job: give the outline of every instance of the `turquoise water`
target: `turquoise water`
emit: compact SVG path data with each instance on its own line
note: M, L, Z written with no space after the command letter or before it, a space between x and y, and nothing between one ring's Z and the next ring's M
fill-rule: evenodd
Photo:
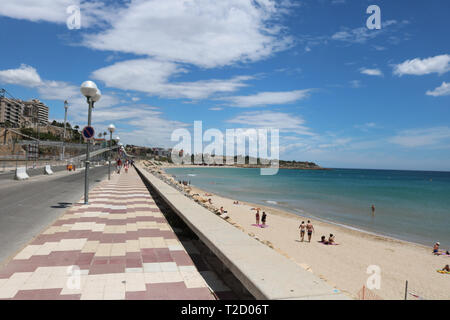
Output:
M442 250L450 248L450 172L399 171L394 170L337 169L322 171L296 170L280 169L276 176L260 176L260 169L222 168L173 168L166 171L176 176L178 180L190 180L192 185L234 199L278 207L291 212L353 227L363 230L431 246L435 241L440 241ZM370 207L373 203L376 207L375 216L372 216Z

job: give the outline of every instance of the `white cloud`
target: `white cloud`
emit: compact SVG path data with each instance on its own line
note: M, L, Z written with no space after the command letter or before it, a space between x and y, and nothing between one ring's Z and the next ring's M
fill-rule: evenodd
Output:
M427 95L434 96L443 96L450 95L450 83L444 82L443 82L441 86L438 87L431 91L429 89L426 93Z
M450 71L450 54L444 54L424 59L416 58L411 60L407 60L400 64L394 66L394 74L399 76L406 75L423 75L433 73L437 73L440 75Z
M269 128L278 129L284 132L291 132L296 133L301 135L314 136L314 133L311 132L309 128L304 125L305 122L304 119L299 116L291 114L279 112L263 111L257 111L253 112L245 112L225 122L243 125L254 128Z
M254 95L242 96L236 96L228 97L223 99L231 102L232 106L239 107L251 107L273 105L277 105L290 103L304 99L308 97L311 89L306 89L304 90L299 90L280 92L261 92Z
M394 20L389 20L382 23L382 29L378 30L370 30L366 27L360 27L352 29L346 28L342 28L342 30L332 35L331 38L333 40L346 42L353 43L366 43L367 41L387 32L389 30L387 27L394 25L402 26L403 22L399 24Z
M95 118L102 121L96 125L99 126L103 125L106 127L111 122L115 123L122 142L137 145L169 147L175 144L170 141L171 134L175 129L187 127L189 124L164 118L158 108L144 105L137 106L124 106L105 109L95 110ZM124 131L120 130L123 124L133 129Z
M19 85L29 87L35 87L39 86L43 83L40 77L35 68L24 64L22 64L19 68L15 69L0 70L0 83Z
M217 93L225 93L232 92L247 85L243 82L252 78L249 76L239 76L229 79L222 80L218 79L214 79L191 82L169 82L169 78L178 74L185 73L185 69L174 63L152 59L137 59L119 62L112 65L97 70L92 73L93 78L103 81L107 86L127 90L133 90L163 97L174 98L203 99Z
M364 74L372 76L383 76L383 75L382 71L378 69L373 69L363 68L359 71L363 74Z
M361 130L366 132L370 130L370 129L379 128L380 128L376 123L372 122L368 122L368 123L356 125L354 127Z
M350 138L336 138L338 139L334 139L332 142L323 144L319 144L318 147L320 149L336 148L340 147L345 146L353 139Z
M159 58L168 61L188 63L208 68L227 65L240 61L256 61L268 57L274 53L291 45L292 39L283 35L284 29L275 23L277 18L286 11L283 4L272 0L231 0L225 1L193 0L189 1L179 0L165 1L155 0L143 1L135 0L127 3L126 7L116 9L117 19L110 19L112 25L102 32L95 34L86 34L84 38L84 44L88 47L101 50L110 50Z
M2 0L0 8L0 16L4 16L16 19L26 20L34 22L41 22L43 21L52 23L65 24L70 15L66 11L68 7L74 5L79 7L81 11L81 27L83 28L103 24L109 21L113 21L116 16L116 14L112 7L105 6L103 2L94 0L38 0Z
M362 87L361 81L359 80L353 80L349 82L351 87L354 88L358 88Z
M82 95L78 86L62 81L44 80L42 79L35 68L23 64L17 69L0 70L0 83L13 84L37 89L41 99L56 100L65 101L63 100L68 100L72 109L77 110L74 114L76 118L87 113L86 100ZM103 94L99 102L96 103L96 107L108 107L116 104L120 101L115 97L107 94Z
M450 127L433 127L434 128L404 130L395 136L388 139L389 142L400 145L404 147L408 147L412 148L417 147L441 147L448 148L450 140Z

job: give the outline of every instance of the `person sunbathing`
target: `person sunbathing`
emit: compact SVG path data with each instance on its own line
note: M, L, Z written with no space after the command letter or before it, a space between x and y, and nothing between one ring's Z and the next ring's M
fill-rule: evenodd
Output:
M335 236L332 234L331 233L328 240L328 244L335 244Z
M325 236L323 235L322 234L321 239L319 242L326 244L328 243Z
M450 266L448 264L441 270L444 271L450 272Z
M438 242L437 241L434 245L433 249L433 253L435 254L439 254L439 249L440 243Z

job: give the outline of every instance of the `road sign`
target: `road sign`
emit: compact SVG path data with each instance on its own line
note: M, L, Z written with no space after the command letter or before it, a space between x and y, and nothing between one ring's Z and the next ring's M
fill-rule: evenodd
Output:
M85 126L82 131L82 134L84 138L88 140L93 138L95 134L95 131L93 127L91 126Z

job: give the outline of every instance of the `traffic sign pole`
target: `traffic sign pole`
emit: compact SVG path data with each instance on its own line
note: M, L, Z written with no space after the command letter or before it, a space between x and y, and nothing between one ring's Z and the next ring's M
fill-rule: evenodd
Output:
M88 204L89 181L88 177L89 177L90 156L90 143L91 139L87 139L86 157L85 166L85 189L84 200L84 204ZM87 98L89 106L88 113L88 125L90 128L91 124L91 119L92 109L93 103L92 98Z

